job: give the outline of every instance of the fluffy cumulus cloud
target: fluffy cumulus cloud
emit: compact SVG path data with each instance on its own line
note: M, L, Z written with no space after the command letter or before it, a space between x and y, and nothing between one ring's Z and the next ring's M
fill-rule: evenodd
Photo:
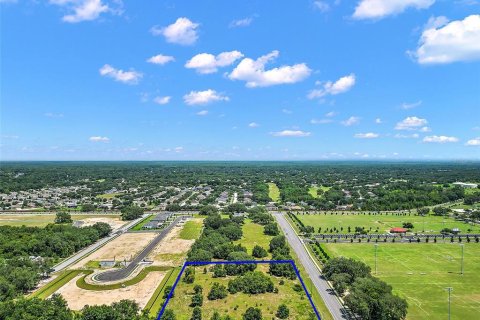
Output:
M355 74L352 74L342 77L335 82L329 81L323 84L323 88L310 91L307 97L310 99L319 98L323 97L327 95L335 95L349 91L355 84L356 80Z
M188 105L204 105L208 104L212 102L221 101L229 101L229 97L228 97L216 92L215 90L209 89L208 90L202 91L193 91L183 96L184 102Z
M351 126L359 123L360 122L360 118L359 117L351 116L351 117L341 122L342 125L347 126Z
M466 142L466 145L469 146L480 146L480 137L476 137L478 138L471 139Z
M90 21L99 18L102 13L109 12L116 12L113 10L106 4L101 1L103 0L50 0L50 3L56 5L64 7L72 13L66 15L62 17L62 20L69 23L76 23L84 21Z
M275 68L269 70L265 70L265 64L274 60L279 56L279 51L275 50L266 55L262 56L255 60L248 58L244 58L228 76L232 80L241 80L246 82L246 86L250 88L257 87L264 87L283 84L290 84L299 82L307 78L311 73L311 71L305 63L296 64L291 66L283 66Z
M300 130L282 130L284 131L273 132L270 134L276 137L307 137L311 135L311 133L309 132L304 131Z
M158 96L153 99L153 100L156 104L163 105L165 105L169 103L171 99L171 96Z
M259 127L259 124L255 122L250 122L248 126L251 128L255 128Z
M354 135L355 138L364 139L371 139L378 138L379 136L379 134L370 132L368 133L358 133Z
M437 19L433 22L430 22L426 29L424 30L420 39L418 48L413 52L407 52L411 55L421 64L443 64L461 61L471 61L480 59L480 15L471 15L461 20L453 21L448 23L446 19Z
M104 76L109 77L117 81L128 84L137 84L142 77L142 73L138 72L134 70L126 71L120 70L122 69L117 69L108 64L106 64L99 70L100 74L100 75Z
M403 12L409 8L424 9L428 8L435 3L435 0L361 0L357 5L354 12L353 17L356 19L380 19L390 15L398 14Z
M172 43L183 45L193 45L197 41L198 37L198 30L199 24L192 21L185 17L182 17L177 19L174 23L165 27L161 27L155 26L151 29L152 34L156 36L159 35L164 36L167 42Z
M424 126L429 122L425 119L419 118L415 116L411 116L413 117L408 117L401 121L397 123L396 127L394 128L397 130L422 130L422 128L428 128Z
M164 65L170 62L176 61L174 60L176 59L172 56L169 56L161 54L160 54L153 56L146 61L153 64L162 65Z
M198 112L195 114L199 116L204 116L208 115L208 110L202 110Z
M428 143L447 143L458 142L459 140L458 138L450 136L438 136L434 135L432 136L428 136L424 137L423 142Z
M420 101L415 102L411 103L403 103L401 106L402 109L407 110L415 108L421 105L422 103L421 99Z
M243 57L242 53L238 51L231 51L227 52L222 52L216 56L208 53L204 53L198 54L191 58L185 65L186 68L195 69L198 73L205 74L213 73L217 72L219 67L229 66L237 60Z
M89 139L90 141L95 142L108 142L111 140L107 137L99 136L91 136Z

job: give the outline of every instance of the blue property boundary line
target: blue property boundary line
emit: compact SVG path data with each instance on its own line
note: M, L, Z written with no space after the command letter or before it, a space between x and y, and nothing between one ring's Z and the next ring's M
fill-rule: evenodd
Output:
M318 320L322 320L321 319L320 315L314 304L311 296L307 289L299 272L293 260L246 260L242 261L186 261L183 266L172 287L158 315L157 320L160 320L171 298L178 283L179 282L184 271L187 266L198 266L216 264L228 265L229 264L291 264L303 288L316 315Z

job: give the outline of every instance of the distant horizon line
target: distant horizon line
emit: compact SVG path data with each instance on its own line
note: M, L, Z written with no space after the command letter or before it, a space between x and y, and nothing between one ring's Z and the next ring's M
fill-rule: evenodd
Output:
M211 159L207 160L190 160L186 159L162 160L85 160L81 159L75 160L8 160L0 160L0 163L25 162L365 162L375 162L379 163L384 162L430 162L428 163L437 162L467 162L480 163L480 158L478 159L310 159L291 159L287 160L283 159L261 160L255 160L251 159L247 160L215 160Z

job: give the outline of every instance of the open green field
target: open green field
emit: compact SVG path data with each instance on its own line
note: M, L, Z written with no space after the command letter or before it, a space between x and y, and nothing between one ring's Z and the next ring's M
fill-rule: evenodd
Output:
M41 299L45 299L55 292L60 288L78 275L84 272L84 270L68 270L61 273L53 280L38 290L32 293L29 297L36 297Z
M275 287L280 291L277 293L266 293L254 295L250 295L242 293L230 294L224 299L211 301L206 298L213 283L216 282L228 286L228 281L236 277L212 278L212 273L203 274L203 266L201 267L196 267L195 282L192 284L187 284L181 280L175 290L175 296L170 301L167 308L174 310L178 320L185 320L190 319L193 308L189 307L194 292L193 287L198 284L202 286L204 299L202 309L202 318L209 320L216 310L223 316L228 314L234 319L241 319L244 312L250 307L256 307L261 309L263 318L266 319L274 318L279 305L283 303L289 307L290 311L290 319L310 319L309 315L314 312L304 291L296 292L293 288L295 284L301 284L298 280L289 280L284 278L271 277ZM268 265L259 265L256 271L263 271L266 275L268 270ZM279 283L283 279L284 285Z
M433 244L379 244L377 255L378 277L392 286L395 293L408 300L409 307L407 319L448 319L448 295L445 287L452 287L452 319L462 320L477 319L480 312L480 244L465 244L464 267L464 275L460 275L461 263L461 247L457 244L441 243ZM372 274L375 274L374 244L321 244L334 256L341 256L350 257L367 263L372 269Z
M202 230L203 224L203 218L202 220L198 219L193 219L195 220L188 220L185 224L180 233L180 238L186 240L194 240L199 238Z
M280 200L280 191L278 187L275 183L267 183L269 188L269 196L272 200L276 202Z
M385 215L351 214L332 214L328 213L326 214L300 214L296 216L307 226L314 226L316 233L321 226L323 233L326 228L330 229L334 227L341 230L342 227L344 233L348 232L348 226L354 233L355 227L362 227L374 234L377 229L380 234L387 232L393 227L402 227L403 222L411 222L414 226L411 232L428 233L438 233L444 228L459 228L462 233L480 233L480 226L456 221L452 218L446 218L431 215L424 217L412 215L408 216Z
M151 214L136 224L131 230L135 231L139 231L142 230L143 226L149 222L156 216L155 214Z
M95 196L98 198L107 199L111 199L117 196L123 195L123 193L109 193L107 194L102 194Z
M254 246L258 245L262 247L268 251L270 242L273 237L263 233L264 227L258 224L253 223L250 219L245 219L245 223L242 228L243 232L243 238L233 243L240 244L247 248L247 253L251 254ZM317 291L313 289L313 292L311 292L314 303L321 315L322 319L327 320L333 319L332 318L323 301ZM291 254L293 258L307 288L311 289L311 281L307 275L303 267L299 262L298 258L295 254L293 250L291 250ZM265 259L271 259L271 255L269 252L268 255Z
M23 214L0 214L0 225L19 226L25 225L30 227L34 226L43 227L50 223L53 223L55 219L55 214L37 214L25 213ZM120 215L108 214L109 215L102 214L72 214L72 220L76 221L85 219L90 218L116 218Z
M332 188L331 187L319 186L311 186L308 191L308 192L313 198L317 198L319 197L318 192L320 190L324 192L325 192Z

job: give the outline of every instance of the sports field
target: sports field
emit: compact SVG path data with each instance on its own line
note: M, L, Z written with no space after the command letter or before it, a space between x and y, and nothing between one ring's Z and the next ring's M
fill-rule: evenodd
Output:
M452 218L446 218L431 215L425 217L413 215L399 216L390 214L376 215L370 215L361 213L347 214L338 213L333 215L329 213L325 214L300 214L296 216L307 226L313 226L317 233L320 226L322 228L321 232L325 233L326 229L337 228L340 233L347 233L350 226L352 233L356 227L364 227L369 233L375 233L377 229L379 234L389 231L393 227L402 227L403 222L409 222L413 224L412 232L427 233L438 233L444 228L459 228L462 233L480 233L480 225L475 225L467 224L460 221L456 221Z
M448 319L448 294L445 288L452 287L452 319L462 320L477 319L480 312L480 244L465 244L464 263L464 275L460 275L461 265L461 248L458 244L442 243L433 244L379 244L377 254L378 277L392 286L395 293L408 300L409 307L407 319ZM345 244L322 244L332 256L341 256L350 257L367 263L372 269L372 274L375 274L374 244Z
M275 183L268 183L269 191L269 197L273 200L271 201L275 201L275 202L280 200L280 191L278 187Z
M23 214L0 214L0 225L19 226L25 225L30 227L34 226L43 227L50 223L53 223L55 219L55 214L37 214L25 213ZM113 221L111 222L120 221L120 215L110 214L72 214L72 220L76 221L79 220L85 220L97 218L103 218L108 219Z

